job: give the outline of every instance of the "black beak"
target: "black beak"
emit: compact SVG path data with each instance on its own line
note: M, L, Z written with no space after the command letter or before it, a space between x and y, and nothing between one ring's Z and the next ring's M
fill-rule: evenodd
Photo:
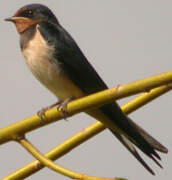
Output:
M13 17L8 18L4 19L5 21L14 22L14 21Z

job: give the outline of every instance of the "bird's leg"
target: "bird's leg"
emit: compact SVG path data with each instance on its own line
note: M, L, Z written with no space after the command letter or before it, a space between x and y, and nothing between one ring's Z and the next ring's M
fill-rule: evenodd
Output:
M59 101L49 106L42 108L39 112L38 110L37 114L40 118L41 122L42 121L46 118L45 116L45 112L50 109L56 106L57 106L63 102Z
M62 116L66 121L68 113L67 111L67 107L68 103L72 101L74 98L75 97L70 96L72 97L70 97L66 99L62 102L61 102L57 108L58 108L58 109L61 113Z

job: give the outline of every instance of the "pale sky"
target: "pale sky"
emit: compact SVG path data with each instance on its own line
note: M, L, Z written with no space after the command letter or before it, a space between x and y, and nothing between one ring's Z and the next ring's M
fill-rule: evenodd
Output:
M1 31L0 40L1 51L0 56L0 79L1 85L0 118L0 126L1 128L32 115L42 108L56 102L56 98L44 87L35 79L26 66L19 47L19 37L14 26L10 23L6 22L2 19L12 16L18 8L29 3L43 3L51 9L57 17L62 25L66 28L77 42L88 59L108 85L110 87L121 84L123 84L171 70L172 60L172 0L147 0L143 1L133 0L128 1L114 0L89 0L85 1L75 0L26 1L20 0L0 2L0 27ZM56 162L65 167L83 173L94 176L107 177L122 177L131 180L159 180L171 178L172 156L171 151L172 147L172 143L171 139L172 135L171 126L172 122L171 115L171 108L172 100L171 91L141 109L131 114L130 117L139 124L153 136L169 149L169 153L166 155L160 153L164 169L160 169L148 158L141 154L156 173L155 177L149 174L139 163L121 144L108 130L105 131L78 147ZM83 113L69 118L67 122L63 120L52 124L27 134L27 137L41 152L45 153L85 127L96 121ZM11 142L0 146L0 153L1 160L0 167L0 179L25 165L34 159L18 143ZM70 179L45 168L44 169L29 177L28 180L55 179L65 180ZM128 101L126 100L121 100L120 105Z

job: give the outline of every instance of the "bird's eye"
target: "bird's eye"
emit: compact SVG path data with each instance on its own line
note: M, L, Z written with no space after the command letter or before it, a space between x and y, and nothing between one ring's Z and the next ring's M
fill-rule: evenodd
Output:
M25 17L27 17L32 18L32 17L34 13L34 11L30 9L25 9L27 10L24 10L20 12L19 12L18 16Z
M26 10L25 13L27 15L32 15L33 13L33 11L31 10Z
M32 10L28 10L28 12L27 13L31 15L32 13L33 15L33 11Z

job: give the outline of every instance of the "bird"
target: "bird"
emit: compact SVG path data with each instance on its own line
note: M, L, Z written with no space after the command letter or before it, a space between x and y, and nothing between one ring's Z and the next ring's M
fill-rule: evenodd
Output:
M47 88L55 95L60 102L69 102L72 100L76 99L101 91L108 89L108 87L87 59L73 38L62 26L51 10L45 5L35 3L26 5L20 8L12 17L5 19L6 21L10 21L14 23L20 38L20 45L26 64L34 76ZM160 143L143 129L123 113L118 104L114 101L103 105L99 108L86 111L87 114L102 122L129 151L152 175L156 175L150 167L139 154L137 151L138 148L158 165L162 168L159 162L161 159L157 151L164 153L168 153L168 149Z

